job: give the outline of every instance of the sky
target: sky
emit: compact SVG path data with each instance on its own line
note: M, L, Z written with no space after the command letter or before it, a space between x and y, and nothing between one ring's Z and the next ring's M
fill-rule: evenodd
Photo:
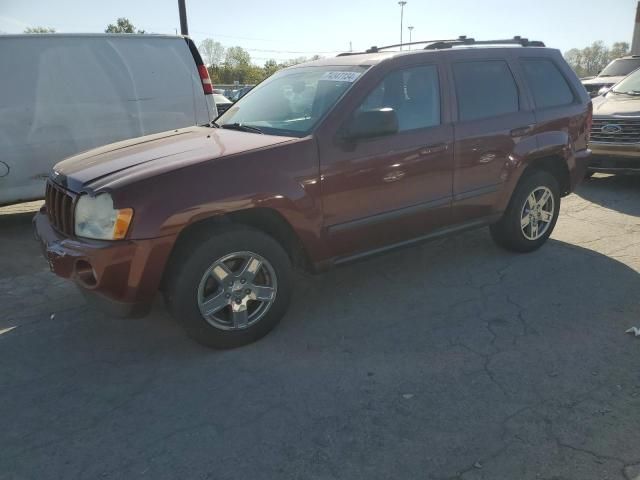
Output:
M186 0L190 36L198 43L205 38L212 38L226 46L238 45L248 50L254 63L261 65L269 58L280 60L317 54L328 57L349 49L362 50L371 46L400 43L400 9L397 0L242 0L219 2L212 0ZM453 38L464 35L480 39L508 38L517 35L543 41L549 46L565 51L573 47L582 48L597 40L610 44L617 41L631 42L637 0L537 0L521 2L502 0L450 0L446 2L430 0L408 0L404 10L404 41L409 40L407 26L413 26L413 40ZM20 33L28 26L43 26L55 28L57 32L101 32L119 17L126 17L138 28L152 33L175 34L179 29L178 0L0 0L0 33Z

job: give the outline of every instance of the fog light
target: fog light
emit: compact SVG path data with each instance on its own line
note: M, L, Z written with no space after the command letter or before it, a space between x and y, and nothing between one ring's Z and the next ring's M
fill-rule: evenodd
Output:
M85 260L78 260L75 265L75 275L78 280L85 286L90 288L97 286L97 277L95 271L89 262Z

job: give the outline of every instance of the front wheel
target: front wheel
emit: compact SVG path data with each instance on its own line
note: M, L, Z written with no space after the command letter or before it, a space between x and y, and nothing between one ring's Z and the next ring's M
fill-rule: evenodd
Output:
M499 222L490 227L491 234L495 242L502 247L515 252L531 252L541 247L551 235L557 221L560 207L560 192L558 182L554 176L545 171L536 171L528 175L519 183L503 216Z
M214 348L234 348L256 341L272 330L286 312L291 294L291 264L288 256L279 243L269 236L259 231L250 229L234 229L214 232L206 238L196 239L174 259L165 295L172 315L183 324L188 334L198 342Z

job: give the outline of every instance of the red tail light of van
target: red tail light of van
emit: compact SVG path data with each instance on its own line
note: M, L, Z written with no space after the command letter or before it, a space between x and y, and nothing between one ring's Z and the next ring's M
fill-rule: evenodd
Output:
M210 79L208 71L205 65L198 65L198 69L199 73L202 83L203 89L205 94L213 94L213 87L211 79Z

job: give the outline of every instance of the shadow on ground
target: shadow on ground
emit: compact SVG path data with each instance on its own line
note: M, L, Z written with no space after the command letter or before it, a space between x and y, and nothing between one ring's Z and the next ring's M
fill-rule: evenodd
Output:
M0 264L0 278L29 274L48 269L47 265L40 254L39 245L34 241L31 222L36 212L25 212L20 214L0 215Z
M57 284L47 271L0 283L0 300L7 308L0 318L11 331L0 336L0 409L4 423L0 435L0 478L217 478L288 479L299 478L485 478L489 479L628 478L640 459L640 375L639 339L623 334L628 327L640 324L640 275L630 267L596 252L555 240L531 255L511 255L494 247L485 231L478 231L341 268L318 277L300 277L291 309L278 329L260 342L234 351L210 351L191 343L158 303L152 315L142 320L117 320L86 307L68 283ZM31 286L52 290L51 299L25 311L24 297ZM599 180L580 191L595 196L601 184Z
M582 184L576 193L584 199L609 209L615 210L625 214L640 217L640 175L606 175L598 174L593 177Z

